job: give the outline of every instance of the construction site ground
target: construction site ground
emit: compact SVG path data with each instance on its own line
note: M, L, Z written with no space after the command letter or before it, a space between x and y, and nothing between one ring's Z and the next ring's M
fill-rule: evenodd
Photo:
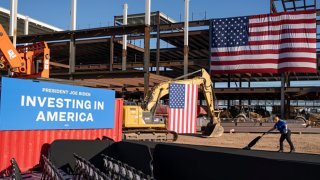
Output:
M221 137L217 138L207 138L201 137L201 134L189 135L179 135L178 140L174 143L187 144L199 145L210 146L224 147L237 148L243 148L249 143L257 136L261 135L261 133L224 133ZM297 153L320 154L320 134L292 134L291 137L293 143L294 143ZM256 150L277 151L279 148L279 143L280 133L275 133L273 134L268 134L262 137L258 143L251 149ZM289 151L289 146L285 139L284 144L284 151L287 152Z

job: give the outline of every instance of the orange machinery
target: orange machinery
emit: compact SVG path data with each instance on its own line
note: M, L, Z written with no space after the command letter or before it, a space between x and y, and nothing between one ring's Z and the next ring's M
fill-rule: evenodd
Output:
M2 25L0 23L0 69L9 69L13 77L28 78L39 78L37 77L45 78L49 78L50 51L48 47L46 42L38 42L28 45L20 46L16 48L13 45Z

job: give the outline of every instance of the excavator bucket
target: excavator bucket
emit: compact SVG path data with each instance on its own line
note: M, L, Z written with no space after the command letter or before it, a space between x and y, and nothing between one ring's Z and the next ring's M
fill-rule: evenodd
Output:
M211 122L209 122L205 128L203 133L202 136L203 137L208 137L206 138L213 137L218 137L222 136L223 132L224 134L224 128L219 124L221 123L217 123L215 124Z

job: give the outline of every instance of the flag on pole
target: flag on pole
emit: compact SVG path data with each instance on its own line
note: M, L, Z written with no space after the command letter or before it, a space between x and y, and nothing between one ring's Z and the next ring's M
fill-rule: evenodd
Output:
M211 73L270 73L293 72L302 72L317 73L316 50L316 10L307 10L305 11L298 11L240 17L216 19L210 20L211 44L211 65L210 67Z
M178 133L196 133L196 122L197 114L198 92L198 85L188 84L175 84L173 83L169 85L169 104L168 125L168 129L172 131L174 131Z

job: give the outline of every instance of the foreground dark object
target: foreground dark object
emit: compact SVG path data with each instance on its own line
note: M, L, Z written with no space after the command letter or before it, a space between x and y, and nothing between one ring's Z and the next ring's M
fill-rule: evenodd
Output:
M66 172L66 177L76 177L97 176L102 177L117 176L129 178L137 176L147 179L170 179L213 179L212 172L212 163L214 163L215 172L214 179L318 179L318 174L314 173L320 168L320 155L296 153L282 153L267 151L260 151L254 150L250 151L234 148L226 148L203 146L162 143L142 141L124 141L120 142L104 141L96 141L92 142L88 141L60 140L54 142L50 148L49 159L56 172ZM273 173L261 173L261 169L268 169L268 171L276 171L279 169L287 170L291 173L280 174L275 177ZM261 135L248 144L248 147L252 147L264 135ZM74 153L78 154L81 161L75 162ZM230 169L224 168L231 164L235 167L230 174ZM61 147L69 147L62 152ZM81 164L87 164L84 169ZM108 157L105 161L103 157Z

